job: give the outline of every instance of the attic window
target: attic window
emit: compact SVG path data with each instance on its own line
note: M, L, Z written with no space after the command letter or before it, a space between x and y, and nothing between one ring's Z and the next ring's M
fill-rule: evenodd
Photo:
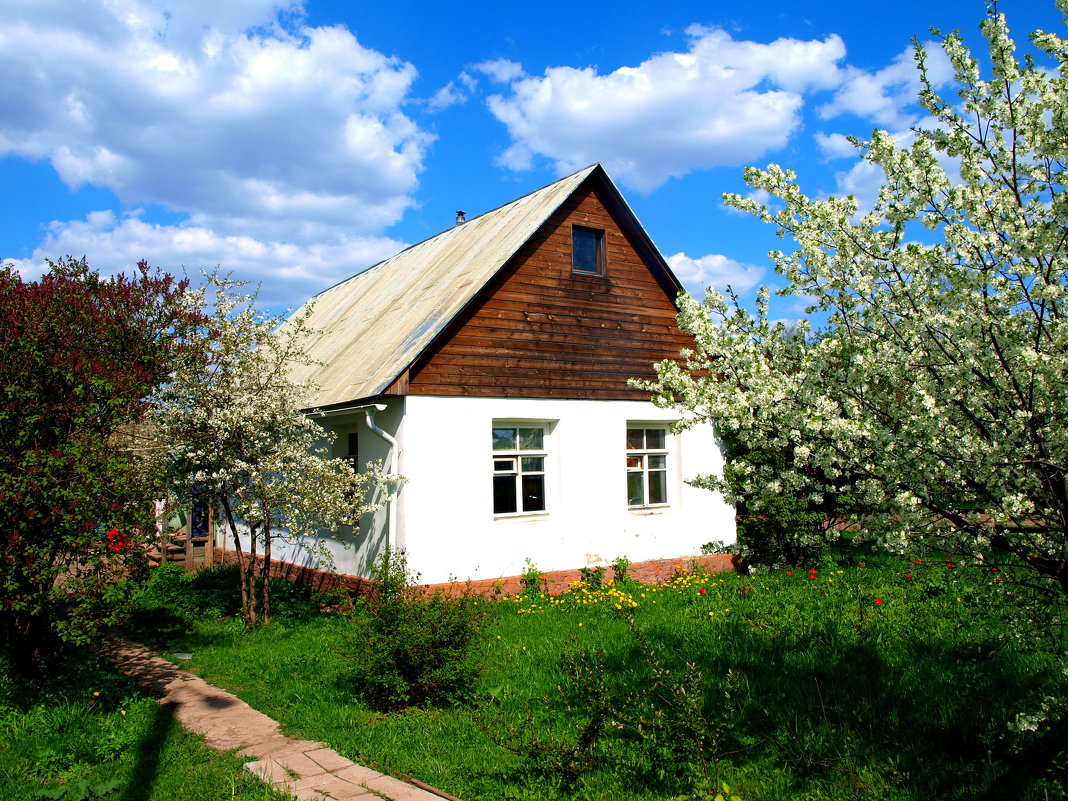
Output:
M605 275L604 230L573 226L573 273L585 275Z

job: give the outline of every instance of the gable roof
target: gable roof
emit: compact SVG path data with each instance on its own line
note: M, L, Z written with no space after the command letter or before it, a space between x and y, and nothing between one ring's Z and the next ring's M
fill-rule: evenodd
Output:
M664 278L676 292L682 287L600 164L593 165L412 246L310 299L314 306L307 323L314 332L307 341L307 355L316 363L291 367L295 380L315 382L321 389L315 406L326 407L380 395L402 374L561 205L589 179L605 190L615 217L648 259L662 268Z

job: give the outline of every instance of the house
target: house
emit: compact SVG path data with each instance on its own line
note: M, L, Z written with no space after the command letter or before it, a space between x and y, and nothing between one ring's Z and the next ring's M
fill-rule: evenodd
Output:
M707 541L735 539L734 511L718 495L686 485L685 478L721 470L722 458L713 430L706 425L673 434L674 413L656 408L645 393L627 385L631 377L654 377L653 363L676 356L693 341L676 327L674 300L682 287L602 167L594 165L487 213L458 224L315 296L309 354L318 364L296 368L296 378L314 380L321 388L316 419L337 433L333 455L363 463L379 459L408 479L397 497L352 534L353 548L335 550L337 572L364 576L386 542L407 549L409 564L427 583L519 575L528 557L544 571L606 564L623 555L632 561L696 554ZM307 564L308 556L293 552L282 559Z

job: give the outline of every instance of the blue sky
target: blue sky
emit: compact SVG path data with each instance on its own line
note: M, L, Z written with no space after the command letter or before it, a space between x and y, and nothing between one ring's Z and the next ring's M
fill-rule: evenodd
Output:
M958 29L976 46L985 4L977 0L883 4L825 0L803 4L758 0L719 2L368 3L352 0L3 0L0 17L0 258L30 277L40 274L45 259L71 254L108 273L129 268L142 258L174 273L218 266L260 286L263 304L281 310L450 225L458 208L474 217L597 160L604 164L659 247L692 292L729 283L750 297L757 283L776 283L765 254L779 245L772 230L721 205L724 191L744 192L742 166L778 163L795 168L809 194L846 193L870 198L879 182L841 138L882 128L900 133L921 122L910 41L931 39L929 28ZM1048 0L1001 0L1019 44L1034 27L1063 32L1063 19ZM949 70L936 53L930 63L936 80L949 80Z

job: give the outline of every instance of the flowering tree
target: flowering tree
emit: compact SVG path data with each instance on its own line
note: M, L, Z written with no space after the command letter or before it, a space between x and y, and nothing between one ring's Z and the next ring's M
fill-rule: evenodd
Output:
M399 482L373 465L358 473L346 461L326 458L331 435L301 411L311 404L315 388L291 381L286 366L304 359L303 339L307 336L306 313L285 321L256 311L253 297L236 294L240 284L213 275L209 280L214 310L206 334L212 344L206 364L178 373L162 395L154 420L164 451L173 490L177 495L195 488L221 506L238 558L243 616L247 625L270 621L269 577L273 542L298 540L327 559L328 554L316 538L322 531L343 524L358 525L361 515L378 508Z
M806 496L817 504L826 493L846 491L869 513L860 516L863 527L885 545L897 548L928 545L988 562L1022 564L1029 582L1068 593L1068 324L1064 294L1068 278L1068 208L1063 170L1068 155L1068 42L1059 36L1037 31L1031 41L1054 63L1051 71L1018 59L1003 15L992 12L982 24L990 62L983 68L954 33L940 38L956 74L957 98L939 97L926 77L924 49L917 47L922 103L934 122L902 143L881 131L857 146L863 158L882 169L886 178L873 210L860 216L853 197L813 200L800 192L793 173L777 166L746 170L747 183L776 199L772 208L736 195L725 201L778 227L780 236L794 238L797 250L770 254L789 285L784 294L808 296L829 321L822 331L791 338L769 321L767 290L760 294L754 316L711 290L703 303L682 296L679 323L697 342L685 364L661 363L653 388L660 404L686 411L689 422L712 419L727 437L791 457L775 467L739 454L732 464L732 480L707 475L697 483L748 500L751 513L783 494ZM849 475L846 488L834 484Z
M103 278L81 262L69 258L55 265L39 281L25 281L10 266L0 270L0 493L0 638L16 657L34 664L55 637L79 644L89 643L102 628L126 616L143 560L145 536L153 530L150 500L158 490L157 479L142 458L136 425L145 417L148 397L172 371L196 354L186 336L202 322L185 283L151 271L142 261L134 277Z

